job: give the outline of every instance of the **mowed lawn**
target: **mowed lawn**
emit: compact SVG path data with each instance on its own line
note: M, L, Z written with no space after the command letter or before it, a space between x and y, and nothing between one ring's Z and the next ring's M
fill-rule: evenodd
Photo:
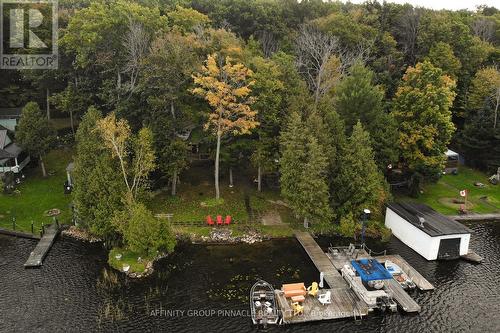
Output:
M21 194L0 194L0 227L5 228L12 229L13 225L12 221L14 217L16 221L16 230L31 232L31 224L33 220L35 233L38 233L42 223L46 224L51 223L52 219L44 214L50 209L56 208L61 211L61 215L57 216L60 223L69 223L71 219L71 210L70 205L71 199L71 195L65 195L63 185L66 178L66 169L67 165L72 159L72 150L68 149L58 149L52 151L45 157L46 167L49 174L48 178L43 178L40 167L37 167L25 170L26 180L17 188Z
M404 197L404 199L425 203L441 213L451 215L457 215L460 205L459 200L462 200L458 191L466 189L468 193L467 199L468 203L467 207L470 212L477 213L491 213L500 212L500 185L493 185L489 183L487 175L479 171L461 165L458 175L446 174L437 183L424 185L424 193L417 199L411 199ZM478 187L473 184L477 182L483 183L485 187Z

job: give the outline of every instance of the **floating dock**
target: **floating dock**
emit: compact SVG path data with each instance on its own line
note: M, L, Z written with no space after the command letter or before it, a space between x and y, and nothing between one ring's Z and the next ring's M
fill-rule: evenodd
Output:
M434 286L427 280L405 260L399 255L384 255L374 257L381 263L385 263L385 261L390 260L401 268L412 281L416 284L419 289L424 291L433 290Z
M353 249L348 255L347 252L325 253L308 232L296 232L295 236L319 271L323 273L325 281L331 289L322 289L326 291L330 290L332 297L332 303L327 305L321 305L315 298L307 297L303 304L305 313L293 317L289 303L281 291L276 290L276 296L283 313L283 323L286 324L353 317L358 318L365 316L371 311L368 305L356 295L339 272L346 264L350 264L351 260L368 259L375 259L381 263L390 260L402 268L405 272L421 290L431 290L435 288L431 284L399 255L386 255L373 257L364 249ZM401 286L395 279L389 279L385 284L384 289L399 305L404 312L418 312L422 309Z
M52 224L47 226L43 235L39 242L35 248L30 254L28 259L23 266L26 268L37 267L41 266L45 257L52 246L59 232L59 228L56 222Z

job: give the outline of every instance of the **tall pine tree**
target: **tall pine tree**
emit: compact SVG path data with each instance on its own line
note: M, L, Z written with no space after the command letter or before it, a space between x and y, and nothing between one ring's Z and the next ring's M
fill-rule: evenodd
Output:
M84 116L76 134L76 149L74 179L75 188L73 194L74 203L79 222L93 234L100 237L106 237L115 231L111 222L114 214L123 207L122 200L125 190L118 165L104 146L101 137L95 131L98 121L103 118L100 112L92 106Z

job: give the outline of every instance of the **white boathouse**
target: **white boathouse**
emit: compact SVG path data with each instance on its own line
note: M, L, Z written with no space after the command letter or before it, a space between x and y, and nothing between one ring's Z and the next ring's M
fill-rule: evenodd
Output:
M386 227L390 228L394 236L428 260L445 259L455 259L469 252L469 246L471 230L462 224L451 219L437 212L428 206L422 204L412 203L392 203L387 206L385 221Z

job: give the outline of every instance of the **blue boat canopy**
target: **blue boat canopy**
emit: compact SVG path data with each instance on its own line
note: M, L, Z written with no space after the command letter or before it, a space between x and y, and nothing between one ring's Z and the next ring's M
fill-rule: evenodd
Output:
M383 280L392 279L392 275L375 259L361 259L359 260L352 260L351 264L358 273L361 278L364 282L376 280Z

